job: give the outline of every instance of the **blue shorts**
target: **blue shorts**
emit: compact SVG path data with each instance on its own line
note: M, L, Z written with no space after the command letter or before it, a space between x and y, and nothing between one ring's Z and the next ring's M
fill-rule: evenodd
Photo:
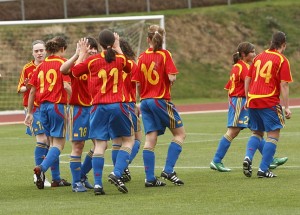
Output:
M107 140L114 139L118 137L128 137L134 135L134 128L132 120L131 114L128 109L128 105L125 103L115 103L111 104L103 104L93 105L91 109L89 138L92 139L103 140Z
M33 119L32 126L30 127L27 126L26 130L26 134L31 135L29 136L35 135L35 136L39 134L43 134L45 133L44 128L40 120L40 111L39 107L34 107L33 112ZM27 114L28 110L29 109L25 108L25 115Z
M248 127L252 130L257 131L265 131L267 132L272 131L283 128L285 124L285 121L283 111L281 105L277 105L270 108L265 108L259 109L249 108L249 116L250 118Z
M246 128L248 127L249 116L248 112L244 107L246 102L246 98L244 97L231 97L230 99L228 113L228 118L227 127L231 127Z
M141 122L139 116L137 114L137 107L135 103L133 102L129 103L128 102L129 108L129 110L131 114L133 123L134 125L134 131L137 132L141 131Z
M145 133L147 134L151 132L156 131L158 132L158 136L164 134L167 127L170 129L182 127L183 123L180 116L175 107L172 103L166 100L162 99L145 99L141 101L141 107L140 105L142 115L142 119L144 127Z
M70 141L84 141L88 139L89 129L89 125L90 111L91 107L87 107L74 105L70 105L68 113L69 113L68 120L67 139Z
M56 104L48 102L45 102L40 105L41 119L42 124L45 130L45 134L48 136L61 138L66 136L66 128L67 122L66 124L67 118L67 106L63 104Z

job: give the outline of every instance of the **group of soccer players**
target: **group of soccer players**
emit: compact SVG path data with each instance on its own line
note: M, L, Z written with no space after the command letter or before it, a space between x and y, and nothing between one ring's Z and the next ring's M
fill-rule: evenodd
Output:
M131 177L128 166L138 152L141 144L141 132L139 114L141 112L146 137L143 152L143 157L145 169L145 187L154 187L167 185L155 177L155 148L158 136L163 134L168 126L173 135L167 154L165 167L160 176L176 185L184 185L183 181L178 178L174 168L176 162L181 152L185 136L185 132L182 121L175 107L171 102L171 86L175 83L177 71L169 51L163 49L163 42L165 30L156 25L149 26L147 41L150 47L139 56L137 64L134 59L135 55L128 43L117 34L108 29L101 30L97 42L93 37L83 38L78 41L75 54L68 60L63 57L67 46L66 40L58 35L45 43L36 40L33 44L33 55L35 59L29 63L30 70L26 64L22 72L18 91L24 93L24 105L26 109L25 123L36 136L37 141L35 157L37 161L34 170L34 174L36 178L36 185L40 190L45 187L45 173L51 166L52 174L52 183L57 182L57 186L66 186L71 185L65 180L60 178L59 169L59 156L64 147L66 139L72 142L72 151L70 157L70 168L72 175L72 192L84 192L88 189L94 189L95 196L105 194L103 187L102 177L104 165L104 153L108 146L108 141L112 140L112 157L114 168L108 177L108 181L115 185L120 192L128 193L125 183L130 181ZM85 142L88 138L92 140L94 145L82 163L81 158ZM94 187L88 181L86 175L93 168ZM140 107L137 106L136 89L140 98ZM38 140L39 134L43 134L44 140ZM98 53L98 43L102 51ZM52 170L58 170L55 175ZM45 59L46 51L48 55Z

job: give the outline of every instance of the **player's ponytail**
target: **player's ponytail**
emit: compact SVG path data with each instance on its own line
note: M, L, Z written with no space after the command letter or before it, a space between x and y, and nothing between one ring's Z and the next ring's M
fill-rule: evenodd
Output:
M255 47L254 46L252 43L247 42L243 42L239 44L237 48L237 51L232 55L233 59L233 64L236 64L241 58L242 60L242 54L243 52L246 57L250 52L254 52Z
M148 30L148 37L151 41L153 46L153 51L155 52L161 49L162 49L165 34L165 30L157 25L151 25Z
M272 50L276 50L280 49L283 44L286 43L286 36L284 32L278 31L273 34L271 44L269 49Z
M116 54L112 48L114 44L115 40L115 38L113 32L107 29L105 29L101 31L99 35L99 43L102 47L102 48L106 50L105 57L106 62L110 63L116 59Z

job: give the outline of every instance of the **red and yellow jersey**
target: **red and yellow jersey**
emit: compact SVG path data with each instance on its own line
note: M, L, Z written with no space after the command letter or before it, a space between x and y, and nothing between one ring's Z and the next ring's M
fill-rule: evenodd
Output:
M253 108L264 108L271 107L280 103L280 84L282 81L287 82L293 82L292 78L289 62L286 57L282 54L275 50L266 50L255 57L253 62L247 75L251 78L248 95L248 107Z
M129 64L131 68L131 73L127 73L123 72L123 97L122 101L125 102L136 102L136 82L132 81L132 75L136 69L137 67L137 66L135 62L131 60L127 60L127 64Z
M67 104L68 97L64 86L63 82L70 82L70 77L61 73L60 70L61 65L67 60L61 57L52 55L46 58L37 68L29 83L31 85L36 87L36 91L39 96L40 102L41 103L48 101L54 103Z
M89 106L91 106L92 102L92 97L89 91L88 85L88 81L89 77L88 74L84 74L79 77L75 77L71 75L70 74L71 82L72 94L69 103L70 105Z
M72 70L73 77L79 77L85 74L89 74L89 90L93 99L92 104L108 104L113 103L122 102L123 90L123 79L122 75L124 70L126 72L130 71L129 65L126 65L126 59L124 55L118 54L117 53L115 61L109 62L111 63L106 62L104 52L91 56L81 63L74 66Z
M138 66L136 71L133 76L133 80L140 83L140 95L141 99L154 98L159 98L169 100L171 99L171 84L168 75L171 74L175 75L179 73L174 63L170 52L164 49L154 52L152 48L148 48L145 52L141 54L138 60Z
M17 89L17 92L20 92L21 87L26 87L24 82L25 82L26 79L28 79L30 80L33 74L35 69L36 69L37 65L35 65L33 60L32 60L24 66L21 72L19 82ZM30 90L29 88L28 90L23 93L23 106L26 107L28 106L28 101ZM38 100L37 96L34 102L34 106L39 106Z
M244 84L245 78L249 70L250 66L250 65L245 62L241 60L240 60L235 64L234 64L230 73L230 78L226 85L225 85L224 89L228 90L228 93L229 97L245 97L245 93Z

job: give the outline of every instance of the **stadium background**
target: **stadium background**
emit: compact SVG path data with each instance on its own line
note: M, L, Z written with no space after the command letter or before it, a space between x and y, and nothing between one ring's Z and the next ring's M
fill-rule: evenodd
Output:
M272 32L276 30L284 30L288 36L288 47L286 54L292 66L292 71L296 71L300 68L296 60L300 57L299 50L298 29L300 19L297 7L290 7L290 5L300 4L299 1L261 1L243 4L235 4L233 0L231 6L222 5L214 7L201 7L189 9L171 10L165 10L149 13L116 14L111 16L165 14L165 26L167 33L167 47L173 54L174 59L180 71L179 80L173 88L173 99L178 100L189 99L188 102L196 103L208 100L217 101L226 101L226 93L223 89L224 84L227 80L231 65L231 56L239 42L247 40L255 44L257 52L267 48ZM65 26L56 25L51 27L37 26L37 30L25 28L18 31L16 27L0 27L0 72L2 76L0 80L0 110L22 110L22 96L16 94L16 88L22 67L31 57L30 47L32 40L36 39L36 32L44 32L42 39L46 39L56 34L64 33ZM54 7L53 2L59 5L60 0L48 2L44 1L25 0L25 4L28 17L30 7L36 15L40 14L49 15L44 10L51 12L55 11L60 15L60 10ZM86 25L78 29L74 28L75 35L65 35L74 39L70 40L68 59L74 49L76 40L80 37L90 34L96 37L100 27L91 27L91 25ZM295 82L291 86L291 95L297 98L297 89L299 89L299 74L293 72ZM84 4L78 0L73 0L71 5L86 5L82 8L95 5L94 10L98 4L91 0ZM125 1L109 1L119 3L116 7L110 6L111 9L121 7ZM16 3L15 1L0 4L2 6ZM176 0L174 6L179 2L187 2L182 0ZM70 15L74 10L68 9ZM193 4L200 1L192 0ZM15 11L20 10L16 6ZM2 14L6 11L1 9ZM153 4L157 1L152 0Z

